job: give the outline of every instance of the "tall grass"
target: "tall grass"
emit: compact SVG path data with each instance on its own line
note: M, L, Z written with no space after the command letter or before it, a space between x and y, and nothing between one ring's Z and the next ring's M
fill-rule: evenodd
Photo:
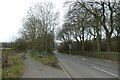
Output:
M2 78L20 78L22 74L24 69L24 65L22 57L22 54L18 54L14 55L8 56L8 62L9 66L4 66L2 70Z

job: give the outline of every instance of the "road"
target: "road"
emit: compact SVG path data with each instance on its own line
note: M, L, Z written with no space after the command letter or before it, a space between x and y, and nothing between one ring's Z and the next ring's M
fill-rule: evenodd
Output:
M64 54L62 54L55 52L55 54L58 59L61 63L62 65L68 73L72 78L116 78L120 77L118 75L118 64L116 63L112 63L114 62L99 59L87 57L79 56L75 56Z
M62 69L58 69L43 65L40 61L37 61L33 59L32 60L28 54L27 55L26 57L28 57L24 60L25 64L25 70L23 75L22 78L68 78L68 77L64 72Z

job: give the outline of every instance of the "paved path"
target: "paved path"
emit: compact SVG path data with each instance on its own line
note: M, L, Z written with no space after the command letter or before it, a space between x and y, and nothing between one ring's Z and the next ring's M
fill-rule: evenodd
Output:
M90 58L89 56L89 58L81 56L80 57L76 56L69 55L65 54L61 54L56 52L55 55L56 55L58 59L67 71L72 78L117 78L118 76L118 65L119 64L110 62L103 60L96 59L94 58Z
M22 78L68 78L68 76L64 73L62 69L61 70L59 69L54 68L50 67L44 65L38 61L31 59L27 53L27 59L25 59L25 70L23 75Z

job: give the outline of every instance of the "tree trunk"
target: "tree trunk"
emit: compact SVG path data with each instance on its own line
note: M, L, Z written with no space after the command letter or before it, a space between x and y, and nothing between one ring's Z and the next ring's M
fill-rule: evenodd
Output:
M96 18L96 27L97 39L97 50L98 52L101 51L101 37L99 31L99 20L97 16Z
M111 39L109 38L111 38L109 33L106 34L107 46L107 50L108 52L111 51Z
M93 34L94 40L93 51L96 51L96 37L95 33L96 35L95 28L94 26L94 34L93 32L94 36Z
M84 25L82 28L82 52L86 51L85 50L84 47Z

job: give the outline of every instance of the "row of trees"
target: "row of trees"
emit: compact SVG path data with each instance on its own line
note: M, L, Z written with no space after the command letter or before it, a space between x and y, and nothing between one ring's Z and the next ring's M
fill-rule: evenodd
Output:
M19 32L21 37L20 38L16 40L14 45L19 49L20 49L20 46L22 50L25 49L23 50L27 49L31 49L39 51L43 51L50 52L53 50L54 44L54 32L56 27L58 23L59 18L59 14L58 12L54 10L54 5L50 2L46 3L38 3L36 4L32 7L30 7L29 11L28 11L26 16L24 17L22 21L23 27Z
M72 43L74 41L76 41L79 46L81 44L82 51L85 51L85 41L89 41L89 43L92 42L93 44L97 44L97 51L101 51L101 46L104 40L106 43L106 45L107 51L111 51L112 49L111 43L111 39L114 35L116 37L116 41L120 42L119 41L120 31L120 22L119 24L120 18L120 1L114 0L115 1L109 0L105 2L103 1L92 2L92 1L87 2L76 0L73 1L68 2L64 3L67 4L69 7L67 13L66 12L64 23L61 30L59 31L58 38L59 39L64 41L66 45L68 45ZM96 46L94 46L93 50L94 50Z

